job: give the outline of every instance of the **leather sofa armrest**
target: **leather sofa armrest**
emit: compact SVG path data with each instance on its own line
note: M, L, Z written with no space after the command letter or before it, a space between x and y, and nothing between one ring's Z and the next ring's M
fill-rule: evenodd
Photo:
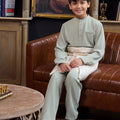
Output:
M55 34L50 35L39 39L28 42L26 48L26 73L27 81L31 81L33 77L33 70L38 66L46 64L50 64L54 63L54 57L55 59L54 50L56 44L57 38L58 40L59 33L55 33Z
M59 33L57 33L52 35L46 36L46 37L31 41L27 43L27 48L26 53L27 51L26 55L27 59L26 57L27 64L28 62L30 66L31 65L34 67L38 66L42 64L48 64L53 63L54 58L55 58L54 54L54 50L58 36L59 36ZM29 62L30 61L32 62Z

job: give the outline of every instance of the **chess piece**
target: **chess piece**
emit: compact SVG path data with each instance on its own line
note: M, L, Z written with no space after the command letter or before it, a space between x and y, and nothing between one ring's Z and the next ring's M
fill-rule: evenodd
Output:
M8 91L8 87L6 86L0 86L0 94L3 94L7 92Z
M0 85L0 100L9 96L13 94L12 91L8 90L8 86L6 85Z
M0 94L2 94L2 86L0 86Z
M100 14L99 19L102 20L107 20L107 17L105 15L107 7L107 3L105 3L104 4L104 0L103 1L101 4L100 2Z

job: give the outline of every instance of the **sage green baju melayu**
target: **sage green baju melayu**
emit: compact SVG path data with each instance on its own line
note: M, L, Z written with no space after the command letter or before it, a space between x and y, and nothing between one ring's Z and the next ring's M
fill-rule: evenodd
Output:
M68 53L67 49L68 47L87 48L93 48L93 52L85 56L77 56L77 58L81 58L84 64L84 65L78 67L80 70L80 78L78 77L79 75L79 71L77 68L73 68L70 72L63 73L56 71L52 74L47 90L45 98L45 103L42 112L41 116L41 120L55 120L56 115L58 107L60 97L63 85L65 85L66 89L66 99L65 103L66 109L66 119L73 120L77 119L78 113L77 109L79 104L80 97L82 88L82 85L80 81L85 79L86 77L97 69L98 63L103 56L104 54L105 47L105 43L104 32L102 24L97 20L93 18L88 15L86 18L82 19L74 18L70 20L63 24L60 33L55 49L55 57L56 55L55 61L56 65L60 64L61 63L66 63L67 57L68 57Z

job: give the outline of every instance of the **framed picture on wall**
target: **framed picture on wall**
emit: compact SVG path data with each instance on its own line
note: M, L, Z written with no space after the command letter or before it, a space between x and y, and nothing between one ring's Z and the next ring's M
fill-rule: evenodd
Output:
M32 6L31 4L32 10L31 8L32 14L32 16L36 17L40 17L55 18L70 18L74 17L74 16L71 10L69 9L68 0L32 0Z

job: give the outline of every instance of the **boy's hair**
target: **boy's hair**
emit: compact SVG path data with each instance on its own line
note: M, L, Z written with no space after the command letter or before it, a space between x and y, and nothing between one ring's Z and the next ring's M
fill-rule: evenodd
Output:
M68 0L69 4L73 1L73 2L77 2L77 0ZM89 2L91 1L89 0L83 0Z

